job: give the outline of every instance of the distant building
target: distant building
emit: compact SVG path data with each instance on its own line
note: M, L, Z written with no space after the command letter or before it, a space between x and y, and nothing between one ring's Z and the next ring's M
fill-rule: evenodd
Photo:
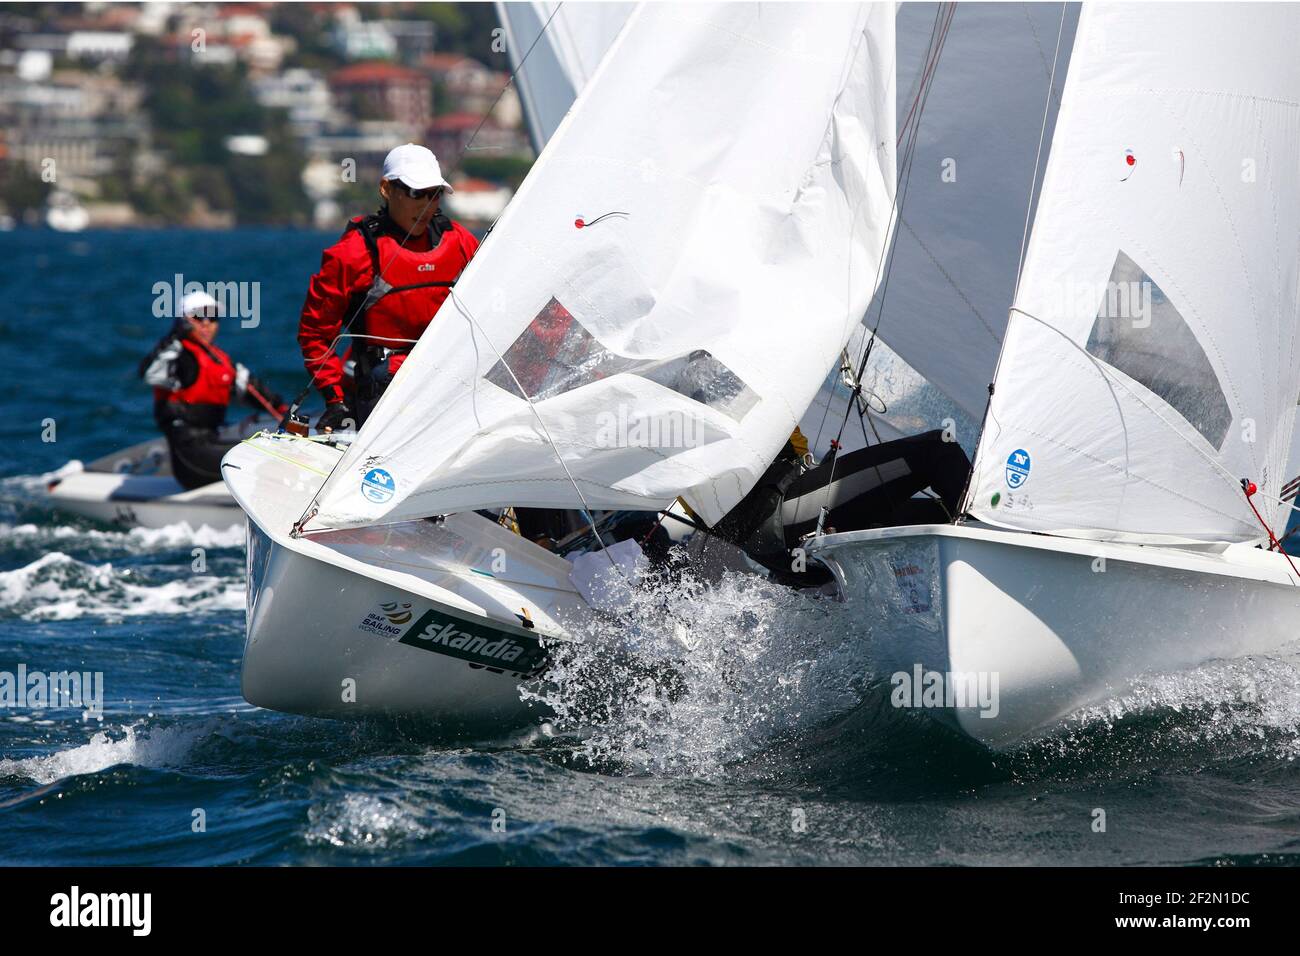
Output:
M338 104L359 120L386 120L404 124L414 131L424 130L432 114L432 98L430 84L426 75L418 71L384 62L369 62L355 64L336 71L329 76L329 85Z
M401 63L414 66L434 49L436 40L436 31L433 23L426 20L387 20L377 21L393 39L396 46L396 57Z
M458 178L453 183L454 191L446 197L445 201L449 214L458 219L485 223L493 221L500 216L513 196L513 192L509 187L474 178Z
M97 191L99 179L117 172L128 155L149 144L149 129L140 109L144 91L137 85L124 83L115 77L79 72L59 71L46 82L23 82L12 76L0 77L0 123L6 131L7 159L21 163L38 176L52 171L57 185L91 195Z
M343 5L337 12L333 35L333 42L340 55L349 60L395 59L398 53L398 42L383 21L363 21L355 8Z
M503 127L516 127L522 124L522 109L514 87L507 88L509 75L492 70L477 60L459 54L433 53L422 57L420 67L438 87L447 104L446 112L472 113L480 116L492 110L494 120Z
M66 54L70 59L94 62L121 62L126 60L133 46L134 38L130 33L124 32L90 31L74 31L67 36Z
M254 73L265 74L278 70L284 58L296 45L293 38L274 34L260 10L266 4L232 4L216 8L200 5L179 4L171 20L174 32L165 40L180 57L199 65L229 65L239 62L246 63Z
M357 182L378 182L383 160L391 149L413 138L410 129L404 124L385 121L362 121L344 129L331 129L307 141L306 150L310 159L330 162L342 172L344 162L348 162Z
M68 34L60 33L25 33L19 35L15 38L16 46L21 50L45 52L54 57L67 56Z
M318 71L294 68L256 78L252 82L252 87L259 104L266 108L286 110L293 133L303 139L320 134L334 118L334 107L329 85Z
M81 31L143 33L144 7L158 7L165 11L172 4L166 3L153 3L131 4L110 2L80 4L80 9L69 4L67 8L70 12L58 18L57 25L64 32Z

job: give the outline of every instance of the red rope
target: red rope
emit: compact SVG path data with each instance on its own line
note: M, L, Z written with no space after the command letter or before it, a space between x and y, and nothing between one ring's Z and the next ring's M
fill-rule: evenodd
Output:
M246 391L274 417L279 418L282 413L274 407L265 396L262 395L252 384L246 385Z
M1295 575L1300 579L1300 574L1290 556L1282 548L1280 543L1253 503L1252 497L1257 491L1257 485L1247 479L1241 479L1241 485L1247 501L1259 522L1266 532L1270 542L1270 551L1276 548L1287 561Z

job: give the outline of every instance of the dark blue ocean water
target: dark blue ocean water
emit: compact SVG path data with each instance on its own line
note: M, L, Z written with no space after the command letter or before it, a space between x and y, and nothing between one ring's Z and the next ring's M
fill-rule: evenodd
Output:
M262 322L255 330L227 321L219 343L287 394L302 380L292 331L306 281L328 236L294 232L58 234L22 231L0 235L0 369L4 369L0 424L0 669L103 671L106 709L102 724L73 711L0 710L0 864L429 863L1051 863L1298 862L1300 851L1300 656L1213 663L1192 672L1152 676L1126 695L1080 715L1058 734L1014 753L994 756L889 705L870 675L820 672L807 620L764 591L721 594L700 607L696 636L729 654L714 686L704 668L689 702L640 707L637 687L615 688L617 714L582 735L523 734L509 741L440 741L406 728L297 718L254 709L239 697L243 594L243 536L186 529L128 533L45 514L28 503L25 481L75 458L86 460L150 436L149 396L135 378L135 363L167 323L152 316L153 284L173 277L260 282ZM40 440L46 418L57 422L57 442ZM192 569L194 547L206 548L207 570ZM1106 810L1106 833L1092 832L1096 808ZM196 809L204 812L207 832L193 832ZM794 662L775 673L771 660Z

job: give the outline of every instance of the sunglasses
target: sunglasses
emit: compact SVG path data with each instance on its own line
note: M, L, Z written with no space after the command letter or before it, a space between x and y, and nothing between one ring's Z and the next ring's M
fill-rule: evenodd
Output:
M190 318L195 321L204 322L211 322L216 323L220 321L220 317L214 313L209 311L210 312L202 312L191 315Z
M414 200L436 199L441 197L446 187L440 186L427 188L422 190L415 190L399 180L393 182L393 184L406 195Z

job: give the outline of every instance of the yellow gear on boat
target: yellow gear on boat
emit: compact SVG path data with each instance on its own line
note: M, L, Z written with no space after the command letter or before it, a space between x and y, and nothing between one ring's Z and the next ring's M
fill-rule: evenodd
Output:
M802 458L809 453L809 446L807 440L797 425L789 438L790 443L799 457Z

